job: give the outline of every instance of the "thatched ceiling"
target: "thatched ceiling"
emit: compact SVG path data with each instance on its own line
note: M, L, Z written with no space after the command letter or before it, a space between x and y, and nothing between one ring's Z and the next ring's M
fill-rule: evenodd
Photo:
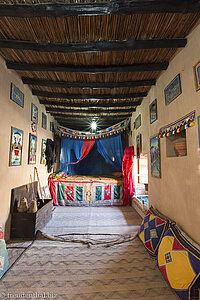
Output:
M44 0L42 4L34 4L30 1L0 1L0 54L6 61L8 68L16 70L24 83L29 85L33 92L46 107L47 111L54 115L61 125L81 130L88 130L88 124L92 117L99 117L99 130L130 116L143 99L162 71L167 69L168 64L178 49L184 47L187 43L186 37L200 20L200 1L156 1L152 0L142 1L75 1L68 0L50 3Z

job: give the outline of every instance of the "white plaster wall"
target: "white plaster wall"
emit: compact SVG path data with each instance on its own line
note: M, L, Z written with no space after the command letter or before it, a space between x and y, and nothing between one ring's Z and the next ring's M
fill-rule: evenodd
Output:
M40 164L41 146L42 139L50 138L53 139L53 135L49 128L50 121L54 121L54 118L50 114L46 114L44 105L40 105L37 97L33 96L28 86L23 84L19 76L13 71L7 70L4 60L0 57L0 142L0 160L1 164L0 169L1 170L0 177L0 224L6 231L6 237L9 238L9 214L11 193L11 189L13 188L30 182L30 174L33 179L34 170L34 166L38 167L39 178L40 176L41 185L43 186L48 184L48 176L47 169L44 165ZM10 146L11 126L15 127L24 131L22 158L22 166L9 166L9 152ZM37 159L35 165L28 165L28 153L29 133L31 133L31 103L34 103L38 108L38 119L39 117L37 128ZM24 93L24 108L22 108L10 99L10 91L11 81ZM42 128L42 111L47 115L47 130Z
M141 112L142 116L142 125L138 130L134 130L133 139L130 143L135 145L136 137L138 133L142 133L142 140L143 144L142 153L148 153L149 162L150 158L149 152L150 150L149 141L150 137L158 133L161 127L177 120L193 110L196 110L196 117L200 114L200 91L195 91L195 84L194 80L193 67L200 59L200 24L188 37L188 42L186 47L177 53L177 54L171 62L167 70L162 73L157 81L156 86L152 87L148 95L143 101L142 105L138 107L132 118L132 123ZM152 177L150 170L150 162L149 165L149 193L150 203L167 216L174 220L195 240L200 244L200 236L199 232L200 224L200 157L199 148L197 118L195 120L196 126L186 129L187 145L187 156L183 157L166 157L166 138L160 139L161 157L161 179ZM182 89L182 94L167 106L165 104L164 89L171 81L180 72ZM158 115L158 120L151 124L149 120L149 104L157 97Z

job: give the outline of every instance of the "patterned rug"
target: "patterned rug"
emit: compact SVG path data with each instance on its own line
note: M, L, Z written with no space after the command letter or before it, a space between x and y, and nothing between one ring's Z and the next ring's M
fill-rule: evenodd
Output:
M153 299L172 300L176 298L162 276L156 265L156 262L152 260L140 241L137 238L130 242L112 246L107 248L97 245L89 247L81 244L77 244L44 240L37 240L29 247L0 281L0 298L7 299L27 299L36 298L75 300L79 300L130 299ZM140 219L131 207L117 208L85 208L81 211L73 207L70 213L67 207L65 212L56 207L53 218L48 224L44 230L48 234L71 233L75 231L80 233L92 231L98 233L103 230L108 233L132 234L136 231L137 225ZM88 225L86 220L89 220ZM99 227L103 224L102 228Z

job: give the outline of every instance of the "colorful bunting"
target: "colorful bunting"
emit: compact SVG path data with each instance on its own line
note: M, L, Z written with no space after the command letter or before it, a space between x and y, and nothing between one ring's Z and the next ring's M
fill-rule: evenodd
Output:
M193 111L185 116L179 120L166 126L161 128L159 132L159 138L162 138L166 136L170 136L180 132L186 129L195 125L194 121L195 115L195 111Z
M108 128L100 131L95 132L97 133L85 132L80 132L70 129L61 126L57 126L56 134L60 136L63 136L71 138L84 140L87 139L91 140L92 139L100 139L104 138L121 133L122 132L127 129L128 129L129 119L123 121Z

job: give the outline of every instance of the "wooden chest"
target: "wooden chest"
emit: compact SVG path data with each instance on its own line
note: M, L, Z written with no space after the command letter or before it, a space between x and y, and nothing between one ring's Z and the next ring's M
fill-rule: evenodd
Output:
M44 205L38 197L37 186L37 182L29 184L25 185L12 189L11 194L11 239L18 238L24 238L31 239L35 236L37 231L42 229L47 223L51 219L53 210L53 199L44 199ZM24 196L27 200L29 208L32 199L37 199L38 207L38 211L35 213L23 212L20 213L17 211L18 203Z

